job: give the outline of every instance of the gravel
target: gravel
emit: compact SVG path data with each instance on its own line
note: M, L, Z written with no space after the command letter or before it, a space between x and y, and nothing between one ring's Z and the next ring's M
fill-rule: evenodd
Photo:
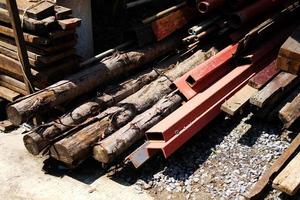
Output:
M146 164L137 174L132 168L132 180L139 189L149 192L156 199L242 199L241 195L245 192L256 182L259 177L282 153L289 145L291 132L282 132L279 126L272 124L265 123L260 120L255 118L252 113L246 113L233 119L223 116L221 116L212 123L206 128L191 141L178 151L170 158L166 160L161 156L157 156ZM266 199L284 199L279 192L273 191Z

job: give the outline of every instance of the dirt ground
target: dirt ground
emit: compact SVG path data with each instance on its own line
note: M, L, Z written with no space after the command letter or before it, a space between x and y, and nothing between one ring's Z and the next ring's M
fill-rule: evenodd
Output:
M54 174L50 175L45 173L42 168L46 166L42 157L35 157L27 153L22 141L22 129L8 134L0 133L0 182L1 186L0 191L0 199L11 200L55 200L64 200L68 199L77 200L95 199L104 200L108 199L113 200L131 200L135 199L145 200L152 199L149 195L144 192L136 192L133 187L118 183L106 177L100 165L96 163L88 166L86 165L80 169L75 171L67 171L61 169L62 174Z

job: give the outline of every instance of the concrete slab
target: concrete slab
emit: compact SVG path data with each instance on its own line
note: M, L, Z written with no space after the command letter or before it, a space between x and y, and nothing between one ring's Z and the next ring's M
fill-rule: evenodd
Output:
M133 187L120 184L110 179L98 171L95 174L92 169L82 173L79 171L75 172L70 176L66 175L61 177L46 174L42 171L44 158L30 155L26 150L23 144L22 139L23 136L19 130L8 134L0 133L0 185L0 199L44 200L53 199L58 200L63 199L82 200L80 199L115 200L123 199L121 200L145 200L152 199L147 193L138 193Z

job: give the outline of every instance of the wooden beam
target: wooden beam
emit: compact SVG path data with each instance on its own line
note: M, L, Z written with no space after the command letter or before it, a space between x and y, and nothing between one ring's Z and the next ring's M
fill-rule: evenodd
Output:
M294 139L290 145L283 153L274 163L270 168L265 171L265 172L259 179L251 189L244 194L243 195L246 199L251 200L258 199L262 199L262 197L272 181L288 163L292 158L297 150L299 150L300 144L300 135L299 133L295 139Z
M34 91L34 89L31 84L32 79L32 75L30 70L30 66L28 57L25 43L21 26L21 22L19 17L17 5L15 0L6 0L7 7L10 15L11 19L12 26L15 34L15 41L18 49L19 59L19 60L21 64L23 75L23 79L26 86L26 89L28 93L29 94Z
M277 67L276 65L276 61L273 61L273 62L262 70L256 75L252 78L250 80L248 84L254 88L259 89L263 88L271 79L277 75L280 71Z
M246 85L241 89L234 95L229 99L224 102L221 107L221 110L232 116L234 115L244 107L249 101L249 100L258 90L248 85Z
M296 194L300 187L300 153L298 153L289 163L280 173L274 180L272 185L273 187L274 188L282 192L286 193L291 196Z
M279 112L279 117L280 119L283 123L285 128L289 128L290 127L299 119L300 119L300 92L292 101L292 102L286 104Z
M1 97L11 102L15 101L18 98L22 96L21 94L11 90L5 87L1 86L0 87L0 97Z
M285 72L281 72L269 83L261 90L255 94L255 95L250 98L250 103L260 108L262 108L267 105L272 104L284 97L285 93L286 94L295 86L300 82L300 79L295 75Z

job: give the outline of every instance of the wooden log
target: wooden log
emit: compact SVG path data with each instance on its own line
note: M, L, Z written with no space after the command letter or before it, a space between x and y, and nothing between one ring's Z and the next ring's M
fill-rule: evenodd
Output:
M119 109L115 112L111 113L109 117L96 122L90 125L90 141L86 141L84 134L87 132L79 132L54 144L52 150L58 150L55 146L58 145L60 149L65 149L61 152L57 151L53 157L63 162L68 165L81 162L87 158L95 141L106 137L119 129L126 124L131 123L130 121L135 117L149 109L162 98L173 90L169 87L174 80L182 75L208 58L212 54L206 54L200 50L190 58L177 65L173 68L166 71L163 76L147 85L137 92L122 101L114 107ZM84 149L76 150L67 146L75 141L78 143L84 143L90 145L85 145ZM100 124L106 124L106 127L102 127L99 131L96 127ZM147 113L144 113L145 120L147 117ZM66 163L67 160L72 162ZM64 158L64 160L60 160L60 158ZM108 118L110 122L107 122ZM95 118L100 118L96 116Z
M27 33L23 33L24 39L27 44L44 45L49 45L51 43L50 39L42 36L38 36L31 34ZM2 34L9 37L13 38L14 36L14 34L13 29L10 28L6 26L2 25L0 25L0 34Z
M279 112L279 117L280 119L283 123L285 128L288 128L292 126L300 117L300 92L299 95L295 97L292 101L292 102L286 104Z
M0 97L5 99L11 102L15 101L15 100L21 96L20 94L11 90L5 87L1 86L0 87Z
M148 73L136 76L131 79L120 84L110 86L100 95L96 98L81 105L70 112L51 122L47 124L42 125L38 127L29 133L25 135L23 139L25 146L29 152L35 155L39 154L42 150L48 146L53 140L63 134L63 132L67 131L75 126L78 126L90 117L96 115L100 111L106 108L114 105L118 102L122 100L141 89L144 85L148 84L159 76L155 70Z
M265 87L250 98L250 103L260 108L264 107L268 104L272 104L277 101L279 100L287 93L296 85L300 82L300 79L295 75L285 72L281 72L268 84Z
M299 150L300 144L300 134L298 134L296 138L293 140L291 144L283 153L273 164L270 168L265 171L265 172L259 179L251 189L244 194L243 195L246 199L251 200L258 199L262 199L262 197L272 181L288 163L292 158L295 154L296 151Z
M274 188L280 191L292 196L296 194L300 187L300 172L299 174L300 166L300 153L298 153L289 163L279 174L274 180L272 185L273 187Z
M248 84L254 88L259 89L263 88L271 79L277 75L280 71L277 67L276 65L276 61L273 62L262 70L256 75L252 78L250 79Z
M110 59L96 65L83 70L53 85L30 96L28 96L13 104L8 107L7 111L10 121L15 124L20 124L39 112L43 111L49 107L53 107L75 98L94 89L104 83L112 80L122 75L127 72L138 68L160 56L161 56L173 50L178 45L178 39L173 37L166 40L144 48L139 50L120 54Z
M234 115L244 107L249 101L249 100L258 90L248 85L246 85L241 89L234 95L229 99L222 104L221 109L223 111L232 116Z
M5 133L6 133L14 129L15 128L16 128L10 121L6 120L2 121L0 121L0 131L4 132Z
M100 162L105 163L109 163L113 162L116 158L127 150L132 145L136 142L144 137L144 133L150 128L156 124L180 106L183 100L181 96L176 93L171 93L163 98L156 104L151 108L143 113L135 117L130 123L123 127L107 138L99 142L94 146L93 151L93 157Z

